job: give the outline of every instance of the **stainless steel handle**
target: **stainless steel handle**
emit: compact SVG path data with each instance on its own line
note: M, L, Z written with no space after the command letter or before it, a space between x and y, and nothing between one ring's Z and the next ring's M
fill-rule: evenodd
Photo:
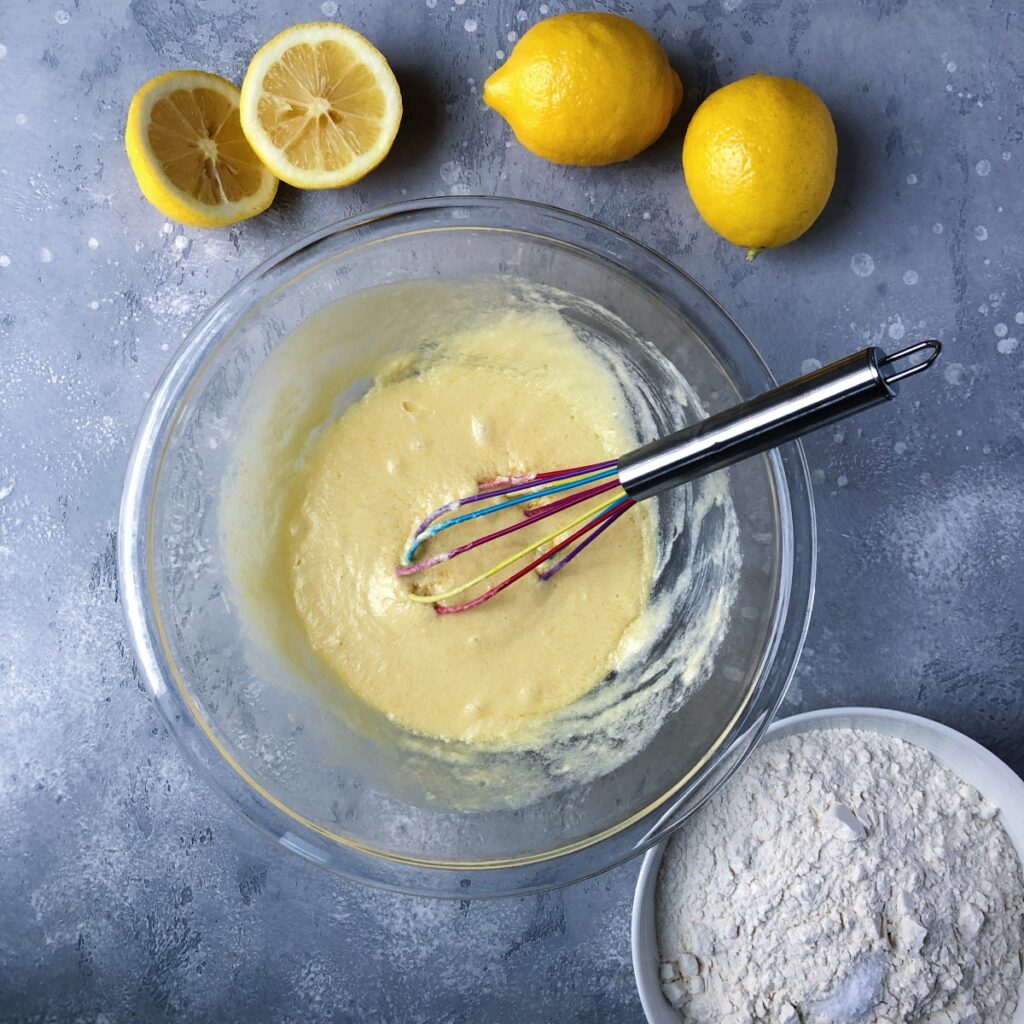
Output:
M618 464L619 478L626 493L637 501L772 448L897 396L898 382L930 367L942 349L940 341L926 340L890 355L872 346L714 416L644 446L622 457ZM900 365L922 351L929 353L924 359Z

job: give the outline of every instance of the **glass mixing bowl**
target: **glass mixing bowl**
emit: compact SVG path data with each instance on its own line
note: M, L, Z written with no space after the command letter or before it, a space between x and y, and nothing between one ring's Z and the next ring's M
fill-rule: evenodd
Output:
M456 197L407 202L332 226L292 246L243 279L207 313L176 356L153 394L131 454L120 515L119 568L128 629L144 680L174 737L230 804L268 837L309 860L367 884L422 894L468 898L527 893L577 881L613 866L662 840L722 784L758 743L784 695L803 644L813 594L815 539L811 494L801 448L793 443L728 470L738 538L738 589L700 684L659 723L641 749L611 771L558 788L557 780L527 806L487 806L433 799L403 784L403 760L387 766L386 745L351 728L317 696L321 689L280 683L277 670L250 640L232 597L218 526L218 507L248 389L269 354L333 302L382 286L414 280L528 282L580 298L561 310L577 330L605 345L637 348L629 338L644 338L650 352L635 361L640 373L666 359L679 368L709 414L773 387L773 377L737 324L695 281L657 253L596 222L543 205L507 199ZM665 429L694 417L693 410L664 408L656 420ZM683 537L667 562L668 575L703 537ZM677 607L677 630L687 629L686 600ZM615 315L594 317L592 302Z

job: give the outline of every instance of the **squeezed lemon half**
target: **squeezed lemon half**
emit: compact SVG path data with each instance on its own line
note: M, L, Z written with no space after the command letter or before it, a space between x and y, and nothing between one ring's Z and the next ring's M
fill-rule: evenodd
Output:
M196 227L217 227L231 224L263 212L273 200L279 183L251 149L240 127L238 88L222 77L196 69L167 72L147 82L134 96L129 109L125 137L127 155L142 191L148 200L170 219Z
M364 37L348 27L332 22L316 22L291 27L270 40L256 53L246 73L241 90L241 126L253 150L277 177L299 188L315 189L345 186L358 180L383 161L396 137L402 114L402 100L397 80L383 55Z

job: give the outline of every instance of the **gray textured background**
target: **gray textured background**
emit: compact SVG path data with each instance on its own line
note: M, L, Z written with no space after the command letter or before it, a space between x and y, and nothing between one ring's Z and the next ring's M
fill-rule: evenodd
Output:
M520 149L501 120L479 102L480 84L518 33L562 4L435 0L262 3L221 0L0 0L0 969L0 1021L127 1021L641 1021L629 966L628 920L635 864L554 895L488 904L437 903L369 892L323 874L259 839L189 769L142 692L125 645L113 559L115 516L128 445L153 384L194 319L241 275L286 243L334 219L408 195L479 192L540 199L598 217L676 258L731 309L781 377L860 345L935 335L949 344L940 369L915 383L906 400L809 441L821 539L818 605L788 709L864 702L918 711L963 729L1024 771L1021 514L1024 509L1024 369L1022 20L1018 2L712 0L616 4L663 39L689 91L685 107L660 143L628 165L586 171L546 165ZM256 45L289 23L333 16L365 31L393 63L408 102L392 157L365 181L347 190L304 195L284 186L271 212L230 231L204 232L167 223L139 195L121 147L129 97L147 77L175 66L200 66L239 80ZM685 117L709 88L756 70L796 75L818 89L833 111L840 136L840 178L826 214L806 238L749 266L697 221L677 163Z

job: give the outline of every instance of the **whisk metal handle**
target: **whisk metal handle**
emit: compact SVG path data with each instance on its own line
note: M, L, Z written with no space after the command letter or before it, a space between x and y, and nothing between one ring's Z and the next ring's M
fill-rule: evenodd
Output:
M770 449L897 396L900 381L930 367L942 349L940 341L922 341L891 355L873 346L817 370L755 398L648 444L622 457L618 463L619 480L627 494L638 501ZM906 363L919 352L928 352L923 359Z

